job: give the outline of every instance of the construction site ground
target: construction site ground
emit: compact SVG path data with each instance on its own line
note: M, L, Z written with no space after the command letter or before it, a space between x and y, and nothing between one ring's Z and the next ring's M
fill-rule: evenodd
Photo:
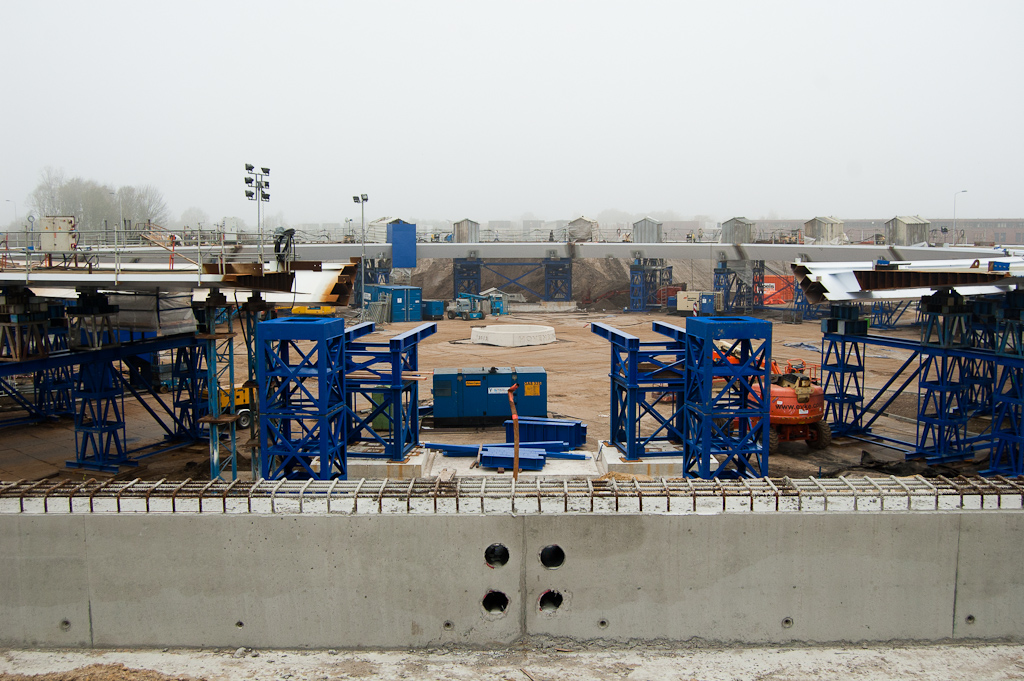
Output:
M611 351L609 343L591 331L590 324L601 321L648 342L667 339L651 330L654 319L685 326L685 318L664 313L636 314L583 311L571 313L534 313L489 317L485 321L438 320L437 333L419 344L420 370L426 372L442 367L541 366L547 371L549 416L579 419L588 424L588 449L595 454L598 441L609 438L610 387L609 376ZM837 437L829 448L816 452L801 442L782 443L780 453L770 456L769 473L773 478L848 475L969 474L985 466L984 453L976 461L929 468L920 460L906 461L903 452L881 444ZM65 462L76 458L73 419L64 417L56 421L9 427L3 431L4 444L0 451L0 480L35 479L56 476L78 479L105 475L65 467ZM168 452L140 458L138 467L123 469L118 477L150 480L201 479L209 476L208 446L202 442ZM820 362L821 335L819 323L782 324L780 312L770 311L758 315L773 320L773 355L782 365L789 357ZM540 324L554 327L558 341L549 345L511 348L472 344L470 338L472 325ZM912 384L873 425L874 432L913 442L917 431L917 388ZM126 442L129 449L148 444L163 445L164 431L134 399L125 399ZM421 441L475 444L504 441L504 427L432 428L430 418L424 420ZM865 382L869 393L881 387L909 356L903 351L868 345ZM418 322L381 325L372 338L384 339L417 326ZM245 348L239 339L236 351L236 384L245 380ZM251 477L247 450L239 450L240 477ZM917 339L918 329L909 325L885 334ZM420 383L420 403L432 400L429 376ZM573 467L562 461L551 463L544 473L572 471ZM971 431L980 431L988 424L971 422ZM248 440L248 432L239 435L239 442Z
M230 649L210 650L0 651L0 681L170 681L176 679L216 681L241 679L311 681L431 679L522 681L578 681L621 679L652 681L728 681L755 679L782 681L853 678L869 681L908 679L926 681L1024 679L1024 648L1019 645L896 645L760 648L703 648L698 645L675 647L637 644L626 648L582 650L549 642L538 645L522 644L499 650L480 651L462 650L361 652Z

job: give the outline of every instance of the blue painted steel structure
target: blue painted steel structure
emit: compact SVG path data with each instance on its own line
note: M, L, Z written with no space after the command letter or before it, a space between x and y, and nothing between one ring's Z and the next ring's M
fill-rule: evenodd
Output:
M345 331L343 319L327 318L289 317L257 323L256 333L261 359L258 365L260 437L260 473L264 479L343 479L347 478L345 382Z
M199 423L207 425L209 432L210 460L210 479L220 479L229 469L231 480L237 479L237 449L235 383L233 308L219 291L211 291L204 307L197 310L202 333L197 333L196 338L205 344L207 406L205 415L199 419ZM219 332L218 325L223 329Z
M345 373L349 375L344 388L348 417L346 443L350 445L361 442L379 445L383 451L359 451L359 457L384 458L394 461L404 460L408 452L419 444L419 405L418 380L403 374L418 371L418 343L437 332L437 323L426 323L384 341L359 341L346 339L344 353ZM387 435L377 431L373 424L378 417L384 418L388 424ZM360 396L369 402L370 407L365 415L361 415L357 402ZM363 335L373 331L373 325L367 327L362 325L358 328Z
M683 392L685 385L685 329L655 320L652 324L652 330L671 339L661 342L641 342L639 338L603 323L591 323L591 331L611 342L610 399L610 429L609 442L625 455L626 460L639 460L645 456L679 456L682 452L677 449L648 451L646 446L658 442L667 442L679 445L684 441L683 422Z
M827 306L819 304L811 304L806 297L802 288L798 285L794 285L794 292L793 309L801 313L802 319L811 320L818 319L826 314Z
M459 258L453 260L453 298L458 298L460 293L480 294L483 270L487 270L505 281L498 288L502 290L509 286L516 286L544 301L570 301L572 297L572 259L546 258L540 261L518 261L498 262ZM543 270L544 278L544 292L538 292L523 283L523 279L539 270ZM513 278L500 270L510 267L528 268Z
M729 265L729 261L720 261L715 268L713 281L714 291L722 293L723 309L725 313L748 311L764 306L764 274L765 268L763 260L741 261L749 264L750 270L750 282L747 282L743 276Z
M725 477L764 477L768 475L768 442L770 406L771 323L748 317L697 317L688 320L685 335L685 413L684 476L706 479Z
M993 395L994 409L993 427L994 441L990 454L988 468L981 473L991 475L1019 476L1024 475L1024 290L1015 290L1006 295L1001 311L1004 322L998 334L995 349L998 359L996 363L996 382Z
M871 327L880 330L888 330L896 328L904 314L914 305L914 301L874 301L871 305Z
M662 306L657 300L657 293L659 289L672 283L672 266L665 266L663 259L650 259L636 258L630 266L630 293L629 312L642 312L654 309L658 309Z

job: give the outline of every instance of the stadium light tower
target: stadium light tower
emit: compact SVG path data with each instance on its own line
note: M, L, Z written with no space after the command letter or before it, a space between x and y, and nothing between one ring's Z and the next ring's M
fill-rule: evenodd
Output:
M245 164L246 176L244 180L246 186L245 195L247 199L255 201L257 205L258 254L260 261L261 269L264 263L263 236L263 230L261 216L261 203L270 201L270 195L267 191L270 185L269 181L265 179L270 173L270 169L266 167L257 168L252 164Z
M365 283L365 210L365 204L368 200L368 194L354 195L353 197L354 202L361 205L361 257L359 271L359 284L358 291L359 301L358 299L360 309L362 309L364 296L363 291Z

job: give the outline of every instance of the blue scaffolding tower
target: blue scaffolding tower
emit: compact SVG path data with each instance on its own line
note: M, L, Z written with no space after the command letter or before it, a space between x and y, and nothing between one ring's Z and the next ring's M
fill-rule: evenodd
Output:
M662 306L657 299L657 293L663 287L672 284L672 266L666 266L664 259L657 259L635 258L630 267L630 293L629 312L645 312L652 309L658 309Z
M994 405L993 428L994 440L987 469L981 474L1015 477L1024 475L1024 291L1016 290L1007 294L1001 312L1004 321L997 338L996 351L998 359L996 363L996 381L993 397Z
M764 307L764 280L765 266L763 260L745 260L743 261L719 261L714 270L713 285L715 291L722 293L723 309L726 313L750 311Z
M345 396L349 417L346 444L369 443L374 447L358 451L358 456L403 461L410 450L419 445L419 406L418 377L410 377L408 373L418 371L418 343L437 332L437 325L431 321L384 341L358 341L354 339L373 331L372 324L352 328L352 338L346 332L345 351ZM369 408L361 411L357 402L361 398L368 402Z
M771 322L747 317L689 318L685 334L685 413L684 476L706 479L726 477L765 477L768 473L768 443L770 408Z
M653 331L668 337L670 341L654 342L641 342L639 338L602 323L591 323L591 331L611 342L610 401L610 442L629 460L639 460L645 456L679 456L683 452L677 448L684 441L683 422L683 392L685 385L685 329L655 320L652 324ZM668 449L647 450L647 446L656 442L669 442L678 446Z
M258 365L260 437L260 472L263 479L347 479L344 335L344 319L289 317L257 323L256 334L261 360Z

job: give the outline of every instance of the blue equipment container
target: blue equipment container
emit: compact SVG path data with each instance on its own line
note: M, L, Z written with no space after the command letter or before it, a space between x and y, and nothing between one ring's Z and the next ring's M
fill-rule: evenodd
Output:
M424 321L435 321L443 318L445 311L445 301L435 300L424 300L421 305L422 317Z
M520 442L560 441L568 443L568 449L574 449L586 443L587 432L587 426L583 421L563 419L521 417L519 418ZM504 423L506 430L506 442L513 443L513 423L510 419Z
M417 263L416 225L400 221L396 221L386 225L386 241L392 245L392 267L399 268L415 268Z
M703 293L700 295L699 314L706 316L715 314L715 298L714 293Z
M512 415L508 399L508 388L517 382L519 387L514 396L519 416L547 417L547 405L546 372L542 367L492 367L488 368L440 368L435 370L433 378L434 412L435 426L454 426L488 424L499 424Z
M390 295L390 322L422 321L422 290L418 287L398 285L373 285L366 287L366 291L369 296L368 302L379 302L384 300L385 295Z

